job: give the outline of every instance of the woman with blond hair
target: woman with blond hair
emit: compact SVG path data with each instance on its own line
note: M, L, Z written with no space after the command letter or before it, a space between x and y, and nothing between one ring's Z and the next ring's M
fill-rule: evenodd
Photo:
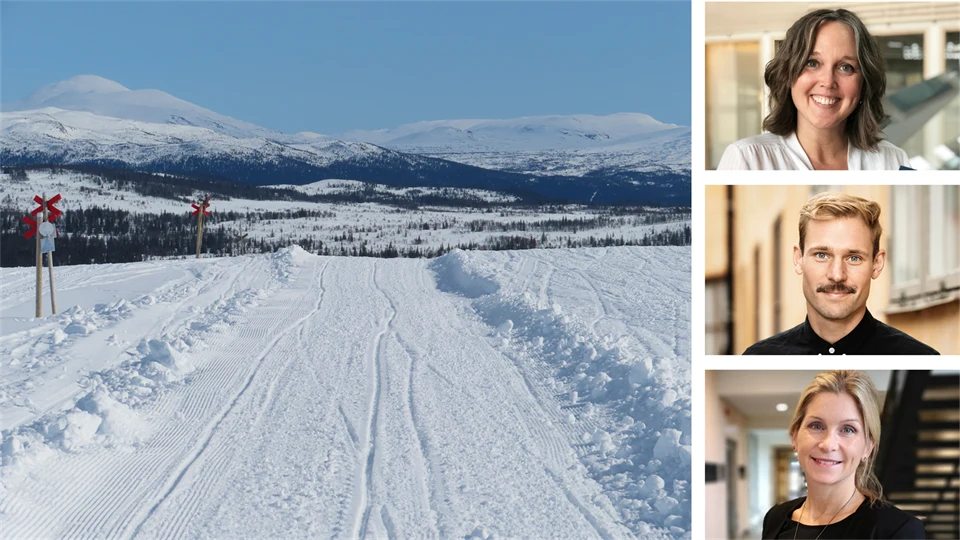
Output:
M883 500L882 489L874 473L874 464L880 437L880 407L876 389L869 376L861 371L830 371L819 374L802 394L790 426L791 440L807 482L808 495L779 505L768 511L764 519L762 538L767 539L888 539L925 538L924 526L920 521Z

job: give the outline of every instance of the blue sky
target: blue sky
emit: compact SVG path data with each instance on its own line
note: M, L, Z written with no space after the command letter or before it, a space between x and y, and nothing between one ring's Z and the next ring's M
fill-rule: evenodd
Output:
M278 3L230 2L4 2L0 3L0 99L5 103L23 99L38 87L82 74L100 75L134 89L154 88L225 115L284 132L314 131L320 133L392 127L416 121L464 118L499 118L551 114L643 112L663 122L690 125L690 2L454 2L448 3L300 2Z

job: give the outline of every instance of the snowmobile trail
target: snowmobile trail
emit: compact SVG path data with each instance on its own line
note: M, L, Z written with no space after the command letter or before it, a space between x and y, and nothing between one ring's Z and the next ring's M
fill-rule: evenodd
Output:
M689 363L689 310L674 307L689 296L689 252L654 248L454 253L432 260L317 257L294 247L273 254L221 260L171 261L124 265L115 280L81 268L71 274L86 306L63 318L24 319L0 336L0 343L16 360L0 399L12 411L31 396L49 405L3 428L0 502L5 538L64 537L143 538L485 538L489 537L584 538L683 537L689 520L689 382L683 379L684 362ZM70 324L89 324L89 333L51 339ZM70 387L72 391L51 402L53 389ZM59 370L69 355L74 371ZM26 280L14 269L12 284Z

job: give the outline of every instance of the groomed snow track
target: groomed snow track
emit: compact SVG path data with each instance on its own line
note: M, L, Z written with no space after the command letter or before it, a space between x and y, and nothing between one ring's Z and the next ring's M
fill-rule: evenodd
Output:
M316 257L295 247L264 256L63 268L58 280L65 314L32 320L31 269L3 269L0 410L4 414L0 503L3 538L578 538L689 537L689 248L625 248L450 254L435 261Z

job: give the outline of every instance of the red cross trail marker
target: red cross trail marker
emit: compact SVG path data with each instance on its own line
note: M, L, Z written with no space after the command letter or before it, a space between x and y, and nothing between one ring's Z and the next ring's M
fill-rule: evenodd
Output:
M37 227L38 226L37 221L32 218L28 216L24 216L23 221L29 225L29 228L24 234L25 239L29 239L33 237L38 232Z
M198 226L196 250L196 254L198 259L200 258L202 234L203 228L203 220L204 216L210 216L210 212L206 209L210 206L210 195L207 195L200 205L194 204L191 205L195 210L190 214L198 216Z
M30 212L30 216L25 216L22 221L28 224L29 228L24 234L26 240L36 236L36 267L37 271L36 290L36 317L42 317L42 254L47 253L48 257L50 276L50 288L52 312L56 314L56 306L53 267L53 251L54 247L53 238L57 232L51 222L64 213L53 205L61 200L62 195L58 194L48 200L43 196L35 196L33 199L39 206ZM40 214L40 220L33 219Z
M53 197L47 201L46 205L49 213L48 217L48 221L51 222L55 221L58 216L62 214L62 211L53 206L53 205L61 200L61 196L62 195L58 194Z

